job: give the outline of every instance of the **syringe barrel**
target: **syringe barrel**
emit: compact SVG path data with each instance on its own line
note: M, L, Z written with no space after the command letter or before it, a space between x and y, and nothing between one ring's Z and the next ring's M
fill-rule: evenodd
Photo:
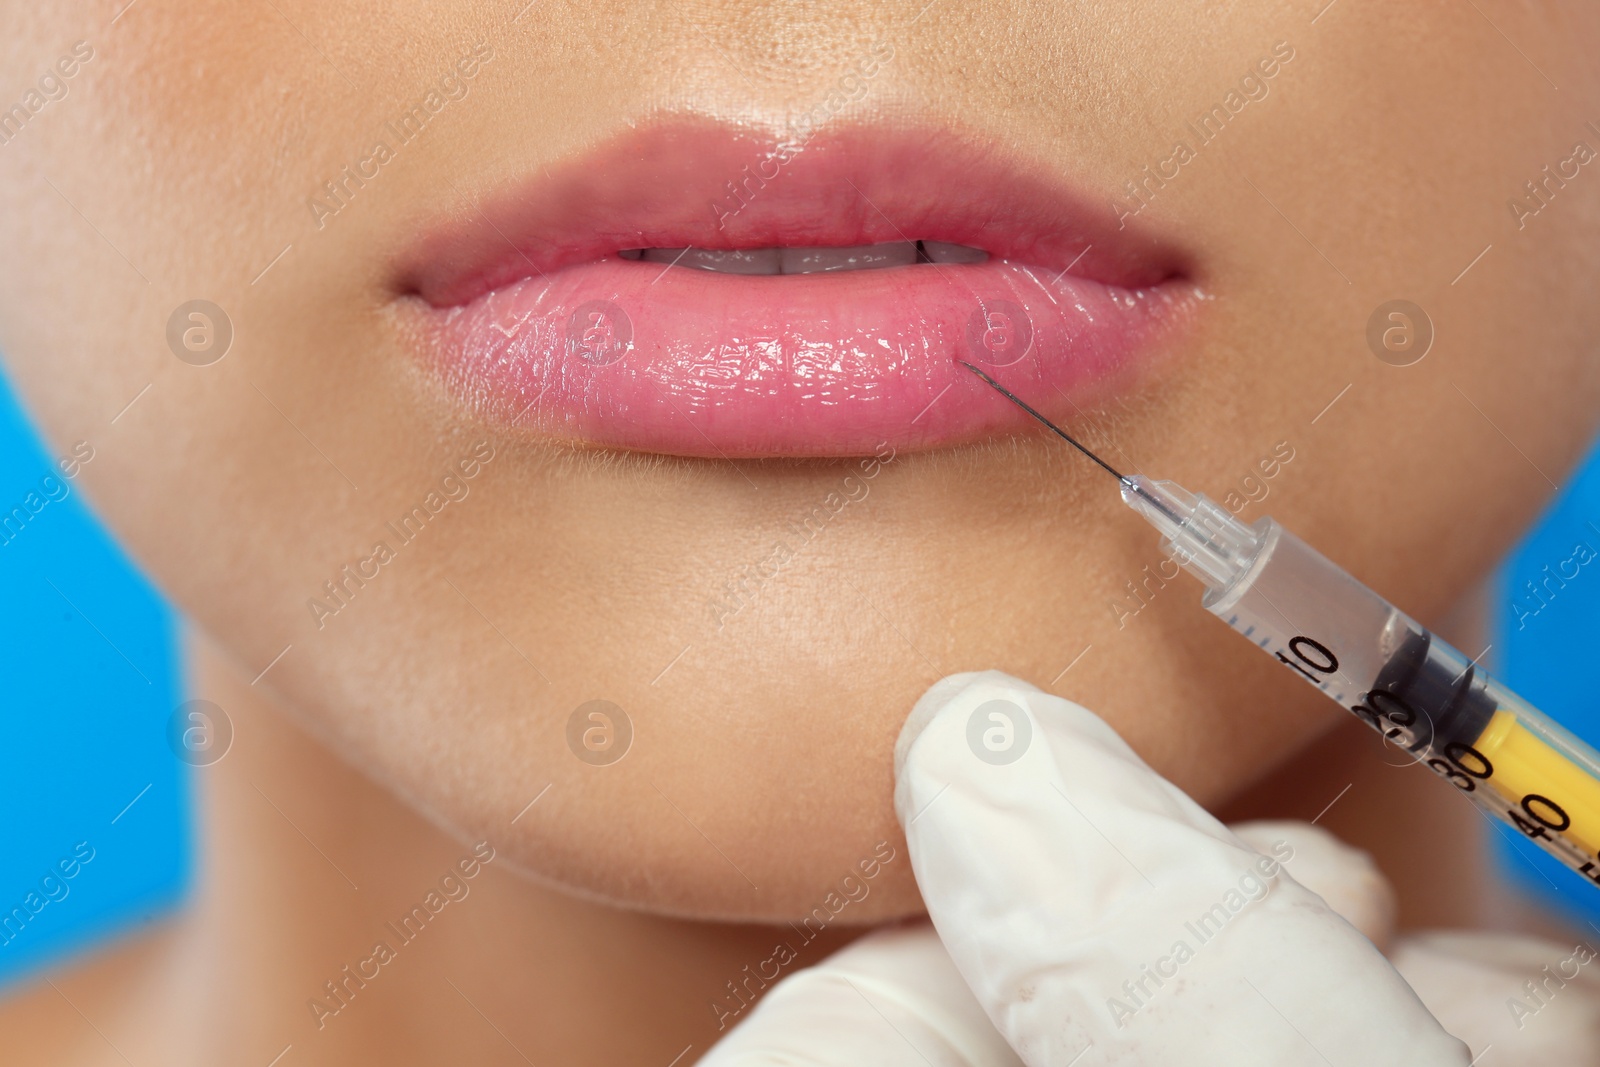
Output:
M1252 526L1261 547L1233 583L1209 587L1202 604L1235 630L1366 722L1398 749L1448 781L1484 809L1600 887L1600 755L1489 676L1483 669L1269 518Z

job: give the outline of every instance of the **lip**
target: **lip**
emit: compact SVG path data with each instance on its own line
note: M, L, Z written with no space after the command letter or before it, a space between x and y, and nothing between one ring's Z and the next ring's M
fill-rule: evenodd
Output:
M396 304L422 359L459 401L489 423L595 446L703 457L842 456L946 446L1024 428L1027 418L957 362L976 361L1048 414L1062 417L1128 383L1151 363L1202 302L1179 248L1118 218L1041 168L946 129L858 126L787 145L769 133L706 121L669 120L626 132L527 181L508 181L423 234L398 261ZM778 276L724 274L622 258L629 248L852 246L910 240L945 241L984 249L987 262Z

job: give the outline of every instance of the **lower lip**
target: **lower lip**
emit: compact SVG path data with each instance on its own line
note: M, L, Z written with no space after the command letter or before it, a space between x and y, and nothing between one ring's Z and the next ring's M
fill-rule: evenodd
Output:
M958 364L963 359L982 367L1048 415L1064 415L1122 385L1151 362L1161 340L1190 315L1201 298L1191 283L1175 279L1141 289L1125 289L994 259L981 264L916 266L805 275L739 276L614 257L502 286L464 305L441 309L411 298L427 351L449 389L490 423L597 446L697 457L829 457L947 446L1018 430L1029 418Z

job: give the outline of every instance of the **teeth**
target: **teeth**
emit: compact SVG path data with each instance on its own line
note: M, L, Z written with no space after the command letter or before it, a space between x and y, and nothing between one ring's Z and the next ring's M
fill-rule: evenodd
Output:
M987 253L980 249L952 243L932 241L924 241L920 243L924 255L929 262L940 264L961 264L982 262L988 258Z
M785 248L781 250L782 273L789 274L869 269L909 265L917 262L917 248L914 241L850 247L809 247Z
M718 251L693 248L679 249L645 249L642 258L646 261L712 271L746 275L780 274L780 249L728 250Z
M749 275L805 274L908 266L919 263L962 264L984 262L989 255L980 249L943 242L919 241L845 247L802 247L732 250L712 250L693 248L651 248L622 250L618 254L621 258L726 273Z

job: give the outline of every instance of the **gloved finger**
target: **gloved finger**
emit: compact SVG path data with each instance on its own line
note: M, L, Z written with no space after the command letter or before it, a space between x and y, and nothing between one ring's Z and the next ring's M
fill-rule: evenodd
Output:
M1293 856L1282 864L1296 882L1320 896L1328 906L1384 951L1393 938L1397 909L1394 889L1367 853L1350 846L1323 829L1302 821L1254 821L1228 825L1231 831L1262 854L1269 854L1276 843L1285 842Z
M1395 949L1392 962L1442 1024L1465 1041L1486 1067L1548 1067L1600 1067L1600 963L1594 942L1587 939L1562 944L1510 934L1460 933L1428 933L1403 939Z
M784 978L700 1061L701 1067L861 1067L1020 1067L1019 1060L994 1028L957 971L930 926L921 923L879 931L856 942L818 964Z
M868 1062L889 1067L956 1064L1020 1064L959 975L930 925L920 923L872 934L815 966L798 972L780 982L701 1063L712 1066L793 1063L850 1065ZM1372 939L1388 935L1393 916L1393 892L1366 854L1350 848L1325 831L1304 822L1248 822L1229 828L1265 854L1278 842L1288 842L1294 855L1285 865L1301 883L1317 892Z
M1106 724L1086 710L998 672L946 678L920 700L897 744L897 811L906 832L913 868L934 925L958 969L1002 1034L1031 1067L1096 1063L1273 1065L1467 1065L1467 1049L1447 1034L1376 948L1315 895L1280 870L1293 848L1284 840L1263 856L1144 764Z

